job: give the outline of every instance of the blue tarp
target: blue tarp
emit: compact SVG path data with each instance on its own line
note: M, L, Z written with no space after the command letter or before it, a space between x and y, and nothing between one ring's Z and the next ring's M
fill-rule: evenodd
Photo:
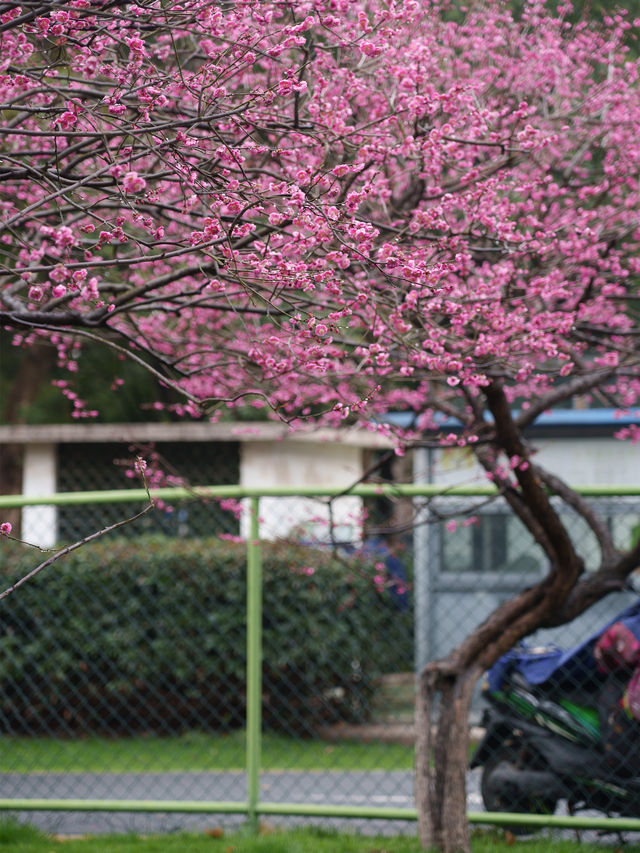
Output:
M559 681L570 679L580 682L595 673L595 662L593 656L593 648L598 638L611 624L620 621L633 632L640 641L640 600L616 616L587 639L575 646L566 650L558 647L532 648L522 645L515 648L499 659L488 672L489 690L494 691L500 689L506 674L514 669L523 675L530 684L537 685L550 680Z

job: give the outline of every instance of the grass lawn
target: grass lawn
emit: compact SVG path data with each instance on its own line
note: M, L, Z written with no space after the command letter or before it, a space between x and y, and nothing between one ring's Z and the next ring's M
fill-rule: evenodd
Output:
M224 770L243 770L245 766L245 735L243 730L226 735L192 732L173 737L144 736L124 738L109 738L93 737L64 740L53 738L1 737L0 742L0 772L28 773L37 772L158 772ZM413 766L413 747L394 744L349 742L328 743L321 740L301 740L265 733L262 742L262 765L264 770L411 770Z
M19 853L421 853L416 839L408 837L378 837L338 834L334 832L310 829L286 832L268 832L255 837L237 833L227 835L214 829L209 833L139 837L129 836L104 836L80 839L61 839L41 833L37 830L8 821L1 821L0 826L0 846L3 851ZM532 840L516 841L508 834L493 831L489 833L475 833L472 844L473 853L590 853L603 853L617 849L616 843L593 845L570 841L561 841L542 836ZM632 844L624 847L625 853L640 853L640 846Z

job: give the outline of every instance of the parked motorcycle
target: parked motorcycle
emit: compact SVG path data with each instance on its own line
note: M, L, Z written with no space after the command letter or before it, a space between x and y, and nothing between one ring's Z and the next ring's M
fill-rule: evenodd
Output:
M640 605L638 601L581 644L571 649L518 647L499 660L486 675L484 695L489 704L483 719L485 734L472 759L471 767L482 767L481 792L486 811L537 814L553 814L559 800L566 800L569 812L594 809L611 815L640 817L640 723L629 711L628 697L630 677L640 679L640 666L607 665L607 641L615 647L618 628L637 647L640 640ZM519 831L528 831L524 824Z

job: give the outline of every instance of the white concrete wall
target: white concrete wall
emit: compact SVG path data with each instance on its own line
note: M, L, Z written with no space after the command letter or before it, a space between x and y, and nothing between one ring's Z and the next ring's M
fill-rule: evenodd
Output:
M263 440L252 439L241 443L241 484L252 486L303 486L318 485L342 489L358 481L363 472L363 448L352 436L341 442L333 440L335 433L328 434L326 430L318 434L288 439L276 437ZM330 541L329 520L333 522L334 536L340 540L359 541L361 533L363 508L361 499L351 496L334 501L330 511L327 499L265 498L261 500L261 536L273 539L295 535L306 540ZM22 492L26 495L41 496L56 494L56 443L25 443ZM24 540L43 547L53 547L57 538L57 508L48 506L33 506L22 509L22 531ZM241 519L241 531L244 537L248 532L248 512Z
M540 450L536 457L540 464L562 477L570 484L581 485L640 485L640 445L634 445L629 442L606 437L594 438L578 438L568 439L549 439L533 441Z
M242 485L254 487L293 486L325 486L340 489L351 485L362 476L362 451L360 447L333 442L315 443L307 439L303 441L290 440L274 441L255 441L244 443L241 449L240 477ZM326 499L296 498L266 498L260 500L260 529L262 537L272 539L293 537L308 540L329 541L329 507ZM349 496L334 501L332 518L336 539L360 540L362 503L360 498ZM248 513L244 513L241 524L242 536L248 533Z
M640 444L634 445L627 441L620 441L610 437L568 437L536 438L530 442L537 451L533 460L572 486L603 485L640 485ZM487 484L484 474L469 450L461 448L449 448L435 451L433 477L435 483L446 485L463 484Z
M28 496L48 496L56 493L56 444L28 444L24 448L22 493ZM32 544L47 548L55 545L57 536L57 507L36 505L22 508L22 539Z

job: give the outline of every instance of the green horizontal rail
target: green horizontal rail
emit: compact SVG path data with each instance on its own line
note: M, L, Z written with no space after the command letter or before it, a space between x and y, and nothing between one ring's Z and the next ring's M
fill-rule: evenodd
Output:
M342 491L334 487L306 487L302 486L282 487L252 487L233 485L200 486L191 488L175 487L160 488L150 490L151 497L156 500L171 501L214 498L236 499L268 497L323 497L332 498L343 495L363 497L394 496L404 497L461 496L490 496L498 494L494 486L478 487L458 487L445 490L440 486L408 484L404 485L378 484L361 484ZM72 505L141 502L148 500L147 490L141 488L103 491L63 492L50 495L10 495L0 496L0 508L13 508L36 505Z
M128 812L137 813L141 812L168 813L214 813L247 814L247 805L243 802L174 801L95 799L89 799L1 798L0 803L0 811L46 811L67 812L71 811L86 812Z
M417 820L417 809L404 809L391 807L326 805L291 803L261 803L186 801L152 800L53 799L33 798L9 799L0 799L0 811L115 812L147 813L238 814L250 814L254 809L258 815L316 817L373 818L412 820Z
M232 814L248 814L248 805L242 802L206 801L70 799L6 799L0 799L0 811L112 812L149 813ZM522 813L488 812L469 812L467 816L470 823L486 825L519 826L524 824L533 828L541 828L593 830L607 830L611 832L640 831L640 818L589 817L565 815L538 815ZM272 803L262 802L255 808L260 815L301 817L364 818L417 821L417 809L408 808L326 805L291 803Z
M342 496L373 497L488 497L497 496L498 492L493 485L478 485L446 487L430 484L360 484L341 491L335 487L307 487L301 486L279 487L255 487L232 485L214 485L189 488L177 487L153 489L149 492L154 500L179 500L219 498L302 497L319 497L334 498ZM40 505L63 506L93 504L143 502L148 499L147 491L142 488L97 491L62 492L50 495L0 495L0 508L16 508ZM576 486L573 490L586 497L640 497L640 486L601 485L597 486Z
M604 830L611 832L640 831L640 818L593 817L569 815L541 815L488 812L470 812L467 816L470 823L487 825L518 826L524 825L535 828L541 828L584 830Z

